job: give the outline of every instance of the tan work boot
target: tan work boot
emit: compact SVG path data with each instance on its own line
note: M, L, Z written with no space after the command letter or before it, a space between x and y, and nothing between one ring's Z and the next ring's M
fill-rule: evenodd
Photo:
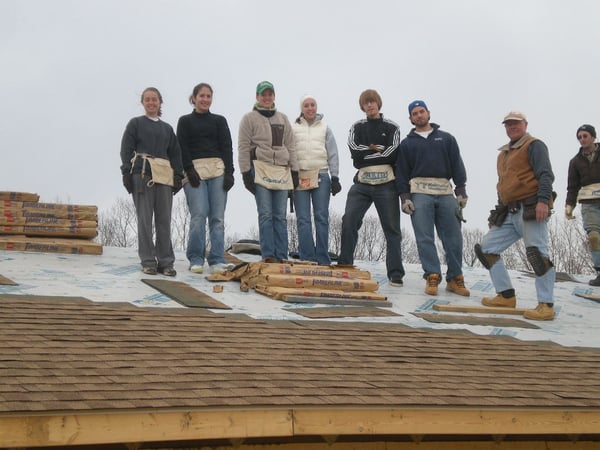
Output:
M526 311L523 313L524 318L532 320L553 320L555 316L554 308L546 303L538 303L538 306L534 309Z
M470 291L465 287L463 274L457 276L452 280L447 283L446 290L457 294L463 296L470 296Z
M426 287L424 292L429 295L437 295L438 293L438 286L441 280L441 276L442 275L433 273L428 275L426 281Z
M482 300L482 304L489 307L497 307L516 308L516 296L512 296L508 298L503 297L500 293L493 298L484 297Z

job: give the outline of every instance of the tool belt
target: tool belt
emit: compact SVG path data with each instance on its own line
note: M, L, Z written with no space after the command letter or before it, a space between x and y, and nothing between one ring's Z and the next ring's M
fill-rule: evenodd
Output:
M395 180L394 169L391 165L387 164L377 165L364 167L359 169L356 178L358 182L364 184L375 185L384 184Z
M500 204L496 205L495 209L490 211L490 215L488 218L488 222L497 226L501 226L508 214L517 214L522 208L522 217L524 221L532 221L536 220L536 207L538 202L537 195L525 199L512 202L510 202L506 205ZM552 209L557 195L556 192L552 192L552 195L548 204L549 210L548 218L552 213Z
M174 173L169 160L161 158L145 153L141 153L135 152L131 161L132 171L137 158L142 158L142 168L141 175L143 179L146 177L147 164L151 165L150 166L151 177L147 183L147 187L151 187L155 184L161 184L170 186L174 186Z
M254 160L253 163L255 171L255 183L260 185L270 190L291 190L294 188L290 168L287 166L279 166L262 161Z
M222 176L225 172L225 165L222 159L218 157L212 157L210 158L205 158L195 159L192 161L195 169L199 175L201 180L208 180Z

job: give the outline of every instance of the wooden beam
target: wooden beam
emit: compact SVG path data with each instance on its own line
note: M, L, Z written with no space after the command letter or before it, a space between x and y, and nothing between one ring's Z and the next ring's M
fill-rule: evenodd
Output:
M437 311L454 312L474 313L489 314L523 315L523 313L528 309L518 308L490 307L482 306L456 305L450 305L434 304L433 309Z
M158 411L152 412L137 413L58 415L35 415L24 417L0 417L0 447L22 447L109 444L209 439L239 439L249 437L277 437L293 435L292 413L289 409L276 410L177 412L162 413Z
M413 435L418 434L437 435L441 434L456 435L491 434L489 435L514 434L597 434L600 429L600 411L568 411L508 410L428 409L387 409L351 410L295 409L294 414L294 430L296 435L353 434L374 434Z
M378 441L377 435L408 437L408 443L420 446L415 450L442 449L438 441L435 447L425 447L426 443L436 440L435 436L454 436L455 440L471 435L489 435L489 442L495 445L509 445L519 435L538 435L544 437L539 441L550 440L554 436L578 436L585 441L587 435L596 435L600 429L600 410L525 410L437 409L337 409L297 409L229 411L225 410L162 412L158 411L65 415L0 416L0 448L18 447L87 445L96 444L125 444L136 445L147 442L192 441L227 439L237 448L259 448L241 443L251 438L267 438L273 444L277 439L307 436L360 436L371 442ZM492 436L511 435L512 439L495 443ZM344 441L340 439L334 442L325 442L331 450ZM410 441L419 435L427 436L420 442ZM555 447L554 443L542 448L552 450L566 447ZM447 447L491 449L490 445L482 447ZM338 447L367 449L361 444L357 447ZM538 448L533 446L522 449L530 450ZM506 446L492 449L516 448ZM568 448L574 450L586 447L577 447ZM573 446L574 441L564 441ZM291 449L296 447L280 446Z

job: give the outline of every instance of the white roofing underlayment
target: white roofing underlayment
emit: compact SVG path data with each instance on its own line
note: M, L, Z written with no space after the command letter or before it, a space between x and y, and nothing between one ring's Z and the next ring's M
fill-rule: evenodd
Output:
M423 291L425 285L420 265L405 265L406 273L403 287L392 287L388 283L383 262L356 261L358 267L371 273L372 278L380 282L378 292L386 296L393 305L390 309L399 316L322 319L328 320L360 322L395 323L412 327L449 330L453 329L468 330L479 335L504 335L527 341L551 341L564 346L600 348L600 303L579 297L574 293L600 295L600 289L587 285L588 276L574 276L578 281L557 282L555 286L555 303L556 317L554 321L534 322L540 329L432 323L418 317L411 313L434 313L433 304L479 306L482 297L495 295L487 270L479 268L464 268L466 286L471 290L471 297L463 297L447 292L442 281L438 296L427 296ZM142 274L136 249L104 247L104 255L79 255L8 251L0 251L0 274L19 284L0 286L0 294L4 294L84 297L95 302L126 302L143 307L186 308L139 280L154 277ZM205 276L188 272L188 263L183 252L176 252L177 281L184 282L229 306L232 310L218 310L219 314L241 313L256 319L291 320L310 320L294 312L294 308L305 308L313 304L297 304L274 300L253 291L241 293L238 282L218 282L224 287L223 292L214 293L212 289L215 283L205 280ZM537 305L533 278L521 272L511 272L517 295L517 308L533 308ZM256 262L257 257L239 254L240 259ZM488 317L522 318L518 316L502 316L484 315ZM174 280L158 274L156 278Z

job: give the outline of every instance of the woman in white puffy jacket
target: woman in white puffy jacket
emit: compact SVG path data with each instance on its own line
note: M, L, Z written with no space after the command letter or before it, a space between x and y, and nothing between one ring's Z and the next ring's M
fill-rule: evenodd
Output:
M321 265L331 265L328 242L329 230L329 209L330 195L335 195L340 192L338 151L335 139L330 128L323 120L323 115L317 113L317 101L312 95L306 95L301 100L301 114L292 125L294 133L299 172L299 184L294 193L294 202L297 222L300 259L316 262ZM316 239L313 239L313 233L312 222L314 216Z

